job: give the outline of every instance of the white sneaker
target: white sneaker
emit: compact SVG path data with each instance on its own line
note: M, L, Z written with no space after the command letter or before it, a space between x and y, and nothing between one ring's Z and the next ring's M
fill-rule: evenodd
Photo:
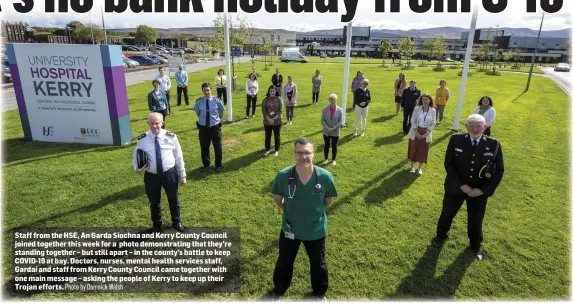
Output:
M336 166L336 161L334 160L333 159L332 166Z
M356 136L357 136L357 131L354 131L353 135Z
M362 131L361 136L365 136L365 133L363 132Z
M410 173L412 173L416 172L415 168L413 167L410 168Z
M252 118L255 118L255 115L252 115Z
M270 153L270 151L266 151L264 154L265 157L269 155Z
M417 170L417 173L420 175L424 174L423 173L422 169L421 168Z
M274 156L278 156L279 154L278 150L277 152L276 150L274 153Z
M324 165L328 164L329 160L328 162L328 158L327 160L326 158L322 164Z

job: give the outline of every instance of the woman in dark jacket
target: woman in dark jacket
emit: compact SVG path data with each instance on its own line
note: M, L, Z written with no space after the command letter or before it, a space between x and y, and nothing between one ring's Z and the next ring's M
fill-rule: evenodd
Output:
M161 113L163 117L163 124L162 128L165 129L165 120L167 113L167 98L165 92L159 89L160 87L160 81L156 80L153 80L152 83L155 89L148 94L148 106L150 111L153 112Z
M265 151L264 155L267 156L270 154L271 138L271 134L274 133L275 150L274 155L278 156L281 141L280 134L280 130L282 126L282 110L283 106L281 98L278 96L278 92L274 85L271 85L268 89L266 96L262 103L263 122L265 131Z

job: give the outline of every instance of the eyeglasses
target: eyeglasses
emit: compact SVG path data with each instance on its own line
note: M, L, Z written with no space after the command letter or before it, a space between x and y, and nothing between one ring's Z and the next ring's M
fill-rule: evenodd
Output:
M313 152L295 152L296 155L300 157L307 156L307 157L312 155L315 153Z

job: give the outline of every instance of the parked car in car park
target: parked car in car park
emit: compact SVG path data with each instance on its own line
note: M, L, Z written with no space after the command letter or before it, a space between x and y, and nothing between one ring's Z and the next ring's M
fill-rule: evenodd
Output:
M136 61L126 57L123 57L123 62L130 68L134 68L139 66L140 64Z
M141 65L148 65L161 64L161 62L159 60L151 58L147 56L143 56L137 55L138 56L133 56L129 57L130 59L135 61L139 63Z
M149 55L148 57L159 60L161 63L165 64L169 63L168 59L161 57L163 56L153 55Z
M2 63L2 82L5 83L12 82L12 78L10 69L9 64L7 60L3 60Z
M563 71L570 72L570 65L566 63L559 63L555 66L554 71Z

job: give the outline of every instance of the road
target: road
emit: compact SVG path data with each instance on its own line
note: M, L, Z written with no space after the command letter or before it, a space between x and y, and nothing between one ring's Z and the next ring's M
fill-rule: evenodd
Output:
M13 87L3 84L0 96L1 100L1 108L2 112L13 110L18 108L17 106L16 99ZM152 69L136 72L126 73L126 85L131 85L141 83L147 81L151 81L158 73L158 69ZM224 60L218 60L216 61L201 62L187 65L186 69L189 73L201 70L224 65ZM241 63L250 61L250 57L239 57L235 58L235 63Z
M546 73L543 75L550 78L561 88L571 97L572 97L572 88L573 84L571 78L571 72L556 72L550 67L539 67Z

